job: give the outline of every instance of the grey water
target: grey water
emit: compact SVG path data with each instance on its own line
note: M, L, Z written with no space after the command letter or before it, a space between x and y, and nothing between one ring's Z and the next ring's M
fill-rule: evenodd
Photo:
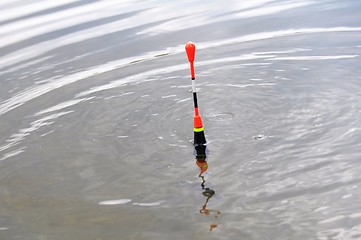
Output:
M2 0L0 7L0 239L50 240L175 239L235 239L260 240L279 239L326 240L361 239L361 67L361 1L315 0L173 1L151 0L96 1L74 0L51 1L47 0ZM205 187L216 192L212 197L206 197L193 152L193 106L189 67L184 48L188 41L194 41L197 49L195 65L199 107L208 143L208 168L204 175Z

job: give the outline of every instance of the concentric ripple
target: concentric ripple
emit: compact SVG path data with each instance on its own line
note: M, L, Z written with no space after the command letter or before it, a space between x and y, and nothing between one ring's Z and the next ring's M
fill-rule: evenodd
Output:
M360 239L361 168L359 163L361 142L361 71L359 66L361 51L360 4L355 1L291 1L287 0L207 1L90 1L67 0L61 1L7 1L0 2L0 77L0 238L9 239L303 239ZM219 216L201 215L206 210L193 154L193 106L189 68L184 49L186 41L195 41L197 49L195 64L199 106L208 143L208 160L207 183L217 194L207 202L209 208L223 213ZM209 227L217 219L216 227L209 233Z

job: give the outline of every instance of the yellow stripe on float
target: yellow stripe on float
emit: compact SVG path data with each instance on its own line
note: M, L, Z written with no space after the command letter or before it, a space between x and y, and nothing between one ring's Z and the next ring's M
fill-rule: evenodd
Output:
M200 128L194 128L194 132L200 132L204 131L204 128L202 127Z

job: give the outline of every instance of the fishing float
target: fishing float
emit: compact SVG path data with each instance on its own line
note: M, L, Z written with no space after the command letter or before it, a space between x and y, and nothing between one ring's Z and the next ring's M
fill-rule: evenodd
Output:
M202 145L206 144L206 140L203 125L201 116L200 116L198 108L197 93L195 78L194 62L195 56L195 44L191 42L188 42L185 46L186 51L188 59L190 63L190 67L192 83L192 87L194 106L194 145Z
M206 201L199 212L205 215L210 215L211 211L215 213L215 219L222 213L220 211L207 209L207 205L210 198L212 198L215 193L214 189L205 188L205 179L202 174L208 170L208 164L206 160L207 156L207 144L205 136L204 129L201 117L199 113L198 104L197 92L195 78L194 62L195 58L195 54L196 48L194 43L188 42L185 46L185 48L190 65L190 69L192 82L192 87L194 106L194 142L193 142L195 150L196 164L200 168L200 172L199 176L202 180L201 186L203 191L203 196L207 197ZM210 231L218 226L218 224L210 224Z
M190 64L190 68L192 84L192 88L194 105L194 139L193 143L194 145L196 158L197 160L197 164L201 169L200 175L206 171L208 167L206 160L206 141L202 119L199 113L198 104L197 92L195 78L194 62L195 58L195 54L196 48L194 42L188 42L185 46L186 53Z

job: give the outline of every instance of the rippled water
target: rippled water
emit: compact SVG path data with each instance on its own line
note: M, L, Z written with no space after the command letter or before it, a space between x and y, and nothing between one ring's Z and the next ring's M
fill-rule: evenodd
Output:
M0 239L228 239L361 239L361 167L360 161L361 129L361 74L360 65L361 43L361 3L355 0L295 1L282 0L214 1L79 1L73 0L51 1L7 1L0 2L0 82ZM205 185L217 193L206 202L193 153L193 108L189 70L184 47L189 40L197 44L196 69L200 109L208 142L209 154Z

